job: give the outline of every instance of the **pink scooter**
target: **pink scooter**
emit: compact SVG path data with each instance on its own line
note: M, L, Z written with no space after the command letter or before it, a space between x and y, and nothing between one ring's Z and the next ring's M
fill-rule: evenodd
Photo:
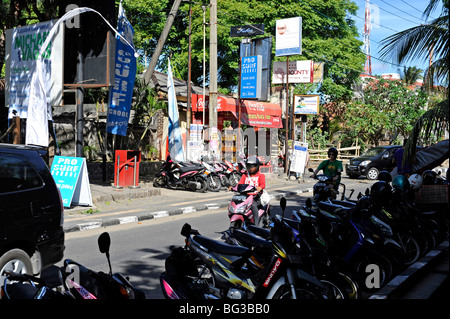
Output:
M255 193L256 189L253 185L245 184L237 184L234 188L230 189L240 194L232 197L230 204L228 208L228 215L230 219L230 229L236 229L241 228L243 223L249 223L254 224L254 220L253 213L251 209L252 204L254 200L254 195L250 195L249 193ZM270 212L269 213L270 201L267 205L263 205L258 211L259 219L257 227L264 227L268 226L269 222Z

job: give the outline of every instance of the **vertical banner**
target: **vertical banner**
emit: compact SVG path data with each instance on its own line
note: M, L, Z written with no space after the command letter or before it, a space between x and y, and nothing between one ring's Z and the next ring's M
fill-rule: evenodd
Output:
M276 21L276 48L275 52L276 56L301 55L302 53L302 17L295 17L294 18L282 19Z
M136 59L133 48L127 43L133 44L134 29L126 17L121 3L120 2L117 31L120 35L129 42L124 42L120 36L116 36L115 73L114 86L111 91L109 102L108 116L107 121L107 132L118 135L126 136L132 100L133 90L136 73Z
M240 98L255 98L257 99L261 97L261 85L262 63L262 58L261 54L256 56L250 56L242 57L241 70L241 79Z
M168 78L167 82L168 100L169 126L168 131L169 147L169 151L171 158L177 161L184 161L183 144L179 123L179 118L178 107L177 103L176 94L171 65L169 58L168 63Z

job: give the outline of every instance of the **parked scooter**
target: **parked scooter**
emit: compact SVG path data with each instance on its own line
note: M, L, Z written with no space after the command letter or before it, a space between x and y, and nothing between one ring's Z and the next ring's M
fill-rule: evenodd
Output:
M293 262L284 247L285 242L284 229L281 224L275 222L272 241L265 244L273 258L267 258L267 263L259 270L249 269L245 266L252 255L252 249L230 245L203 236L188 224L183 225L181 233L185 238L186 247L171 247L172 253L167 259L165 265L166 271L160 275L160 283L164 296L169 299L188 299L192 300L213 299L322 299L324 287L320 281L300 268Z
M153 182L154 187L166 187L174 189L184 189L192 191L205 192L207 189L207 181L203 174L205 172L205 168L202 164L184 163L178 163L172 160L169 153L166 160L162 165Z
M231 189L240 195L234 195L231 200L230 204L228 208L228 215L230 219L230 228L240 228L243 223L250 223L254 224L254 218L253 213L251 209L254 199L255 201L254 195L250 195L250 193L255 193L256 189L253 185L245 184L239 184ZM270 201L266 205L262 205L258 211L259 220L256 226L261 227L267 227L269 223L270 213Z
M48 273L45 279L23 274L19 274L11 272L7 273L1 293L3 298L10 299L146 299L143 291L134 287L130 284L129 280L119 273L112 273L111 263L109 255L110 237L108 233L104 232L99 236L98 241L100 252L106 255L109 267L109 273L97 272L87 268L80 264L68 259L63 262L63 267L59 268L55 266L50 276Z

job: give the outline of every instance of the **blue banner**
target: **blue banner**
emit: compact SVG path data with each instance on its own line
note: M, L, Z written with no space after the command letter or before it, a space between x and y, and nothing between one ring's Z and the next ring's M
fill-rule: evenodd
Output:
M241 77L240 98L261 98L261 84L262 62L262 56L258 55L259 56L250 56L242 57L241 70Z
M114 87L111 91L109 102L106 132L118 135L126 136L132 100L133 90L136 73L136 59L133 48L118 36L116 36L115 73ZM117 31L131 44L133 44L134 29L126 17L121 3L120 3Z

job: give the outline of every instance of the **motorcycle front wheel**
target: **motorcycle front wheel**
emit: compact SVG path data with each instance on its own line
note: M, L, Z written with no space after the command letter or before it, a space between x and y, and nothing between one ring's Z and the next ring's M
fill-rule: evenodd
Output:
M219 176L215 176L209 175L207 181L208 185L207 187L209 191L211 191L218 192L222 186L221 183Z

